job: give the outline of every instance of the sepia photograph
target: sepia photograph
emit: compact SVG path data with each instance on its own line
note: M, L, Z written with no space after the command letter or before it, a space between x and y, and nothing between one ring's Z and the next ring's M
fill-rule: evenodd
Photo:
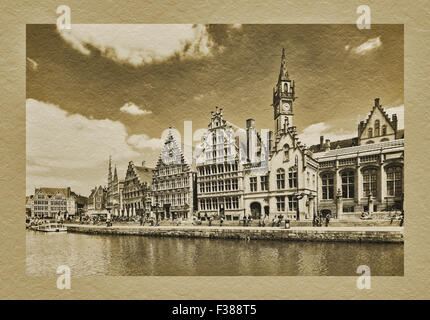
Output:
M71 28L53 24L26 24L26 274L32 276L50 275L59 266L70 268L75 276L101 275L114 276L356 276L358 272L371 272L372 276L404 276L404 47L403 24L374 25L365 34L353 24L73 24Z

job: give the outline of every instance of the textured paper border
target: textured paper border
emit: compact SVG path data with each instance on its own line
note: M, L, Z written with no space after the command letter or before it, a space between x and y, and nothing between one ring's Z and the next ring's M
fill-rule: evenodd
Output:
M56 23L56 7L63 3L71 7L72 23L288 23L355 23L357 18L356 9L361 3L354 1L333 1L321 4L299 1L152 1L108 1L104 0L68 1L18 2L7 0L0 14L2 18L1 55L1 82L2 92L0 138L0 152L2 161L0 201L1 205L0 239L1 279L0 298L9 299L219 299L401 299L430 298L430 215L425 205L429 189L426 167L429 163L428 138L430 112L428 106L429 91L426 79L429 74L428 52L429 30L426 1L418 1L411 5L408 1L367 1L372 11L372 23L399 23L405 25L405 96L406 118L405 200L405 277L373 277L371 290L357 290L355 277L117 277L97 276L72 278L72 290L57 290L56 285L57 275L48 278L28 277L25 272L25 230L23 221L25 192L25 30L28 23Z

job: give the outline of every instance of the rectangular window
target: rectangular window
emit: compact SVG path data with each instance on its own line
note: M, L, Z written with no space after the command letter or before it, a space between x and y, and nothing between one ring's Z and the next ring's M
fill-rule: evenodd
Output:
M237 190L238 188L238 180L236 179L232 179L232 190Z
M277 210L278 212L282 212L285 211L285 196L276 196L277 206Z
M220 191L224 191L224 183L221 179L219 182L218 180L218 190Z
M226 191L230 191L231 189L231 180L227 179L226 181L225 179L225 189Z
M291 171L293 172L289 172L289 187L292 188L297 188L297 172L295 171Z
M212 181L212 190L213 192L217 192L217 181Z
M200 183L200 193L204 193L205 191L205 184L204 183Z
M211 187L210 182L207 182L206 185L206 192L211 192Z
M233 197L232 200L232 205L233 209L235 209L239 208L239 206L238 197Z
M285 173L283 169L278 169L277 172L277 189L284 189L285 187Z
M289 211L296 211L297 209L297 198L294 196L288 196L288 199Z
M322 198L326 200L331 199L333 199L334 195L334 181L333 174L325 174L323 175L322 176Z
M231 209L232 202L231 204L231 199L232 198L228 197L226 198L225 199L225 206L227 210Z
M250 188L251 192L253 192L257 191L257 177L250 177Z
M200 206L201 210L206 210L205 201L205 199L201 199L200 202Z
M261 190L263 191L267 191L268 189L268 176L261 176L260 179Z
M207 210L211 210L212 208L212 201L211 200L213 199L206 199L206 204Z

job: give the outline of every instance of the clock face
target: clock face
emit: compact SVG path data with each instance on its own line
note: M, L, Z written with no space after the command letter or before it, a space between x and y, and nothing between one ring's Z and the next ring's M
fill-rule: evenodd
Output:
M289 112L291 109L291 107L289 103L285 102L284 102L282 106L282 111L285 112Z

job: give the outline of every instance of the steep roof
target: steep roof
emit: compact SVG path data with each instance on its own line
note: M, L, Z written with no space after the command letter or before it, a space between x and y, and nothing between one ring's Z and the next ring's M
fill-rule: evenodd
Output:
M51 196L57 194L57 192L58 192L67 197L70 197L71 195L71 191L70 187L66 188L56 188L42 187L40 188L36 188L35 190L35 194L39 192L41 192Z
M152 177L153 171L154 169L146 167L147 166L138 166L134 165L134 168L140 182L141 183L145 183L151 184L152 182Z
M332 150L340 148L344 148L356 146L358 145L358 139L359 138L355 137L353 138L341 140L333 141L330 142L330 148L328 149ZM326 145L324 142L323 145L319 144L313 145L309 147L312 152L315 153L325 151L325 147Z

